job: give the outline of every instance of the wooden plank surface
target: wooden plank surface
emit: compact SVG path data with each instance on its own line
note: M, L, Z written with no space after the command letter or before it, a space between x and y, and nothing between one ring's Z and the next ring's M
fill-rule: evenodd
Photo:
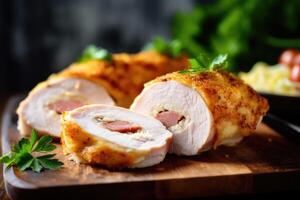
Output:
M180 157L172 155L168 155L164 162L151 168L117 171L110 171L102 168L76 164L62 155L60 146L59 144L57 150L58 158L64 162L64 168L54 171L45 171L39 174L29 171L21 172L16 169L5 170L4 175L10 195L17 199L32 198L32 194L37 195L36 199L47 192L47 198L57 197L60 193L64 198L69 197L76 198L91 197L99 195L104 198L128 197L133 199L140 198L156 198L161 199L168 198L184 198L204 196L215 196L229 194L241 194L257 192L265 192L298 189L300 189L300 146L289 141L262 123L254 134L244 139L241 143L234 147L221 147L217 149L206 152L198 156L188 157ZM7 152L10 145L19 139L19 134L16 129L14 111L17 100L14 101L7 110L2 129L3 139L3 149Z
M0 199L3 200L9 200L9 198L5 190L5 186L2 174L3 174L3 165L0 165L0 174L1 172L0 179ZM2 115L3 111L8 99L11 95L7 94L0 93L0 122L2 122ZM2 146L1 143L0 146Z

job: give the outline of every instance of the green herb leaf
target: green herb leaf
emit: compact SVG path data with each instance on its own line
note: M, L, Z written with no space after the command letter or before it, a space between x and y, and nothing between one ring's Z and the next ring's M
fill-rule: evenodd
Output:
M44 167L42 168L49 169L57 169L61 167L62 163L61 161L60 163L60 161L56 159L40 158L39 159L39 163Z
M31 154L27 153L23 154L21 155L23 156L21 156L16 164L21 171L23 171L30 167L33 161L33 156Z
M178 40L173 40L170 42L170 46L169 48L170 54L174 57L176 57L182 54L183 50L183 46L181 42Z
M43 169L58 169L64 164L58 160L53 158L56 154L51 154L43 155L35 158L32 154L34 152L49 152L55 149L57 147L51 143L53 139L49 136L43 136L39 139L36 131L32 129L32 133L30 139L22 138L18 143L13 146L12 152L9 153L0 157L0 162L6 164L8 168L12 166L16 166L22 171L27 170L25 169L30 169L36 172L40 172Z
M210 64L210 68L213 69L226 69L227 65L228 67L228 63L227 58L229 57L225 54L226 55L220 54L222 55L219 55L213 59L213 60Z
M38 172L39 173L43 168L43 166L39 163L38 159L34 158L33 163L32 161L30 168L31 166L31 168L34 172Z
M212 60L207 56L202 54L197 57L198 58L194 58L187 60L189 61L190 69L181 71L179 72L183 74L192 73L199 73L204 71L215 70L222 70L226 69L228 63L227 60L227 55L219 55Z
M30 141L28 139L24 138L22 138L18 143L18 148L19 146L18 151L19 152L29 151L30 149Z
M13 152L18 153L20 151L20 147L18 142L17 144L13 145L12 150Z
M198 54L197 60L203 68L207 68L211 63L212 61L208 55L204 54L200 54L199 56Z
M146 50L154 50L160 53L166 54L173 57L176 57L182 54L183 52L183 47L182 43L178 40L172 40L171 42L167 42L164 38L160 37L155 37L151 43L146 45L143 49Z
M38 135L36 130L34 129L32 129L30 143L30 147L32 150L35 144L38 139Z
M47 144L39 150L41 151L39 152L49 152L54 150L55 148L56 150L56 146L52 144Z
M197 69L204 68L204 64L203 66L197 59L188 59L189 65L190 63L190 68L193 69Z
M2 155L4 156L0 157L4 159L0 159L1 164L2 163L6 163L8 168L9 167L14 163L15 163L16 157L15 159L15 154L11 154L13 155Z
M156 37L153 41L153 47L157 52L162 53L167 52L169 47L169 45L164 39L160 37Z
M85 48L82 54L78 60L78 62L83 62L91 60L99 60L112 61L112 55L105 49L97 47L93 45L89 45L86 49Z
M0 157L0 162L6 163L9 162L10 158L8 155L4 155Z
M52 158L56 155L54 154L49 154L45 155L37 157L39 159L47 159Z
M48 152L47 149L48 148L45 148L48 144L52 142L52 140L51 136L42 136L37 142L37 144L33 150L33 151L42 152Z

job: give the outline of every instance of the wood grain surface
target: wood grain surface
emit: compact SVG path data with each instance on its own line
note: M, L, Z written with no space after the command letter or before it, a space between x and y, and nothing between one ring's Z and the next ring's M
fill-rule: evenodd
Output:
M3 174L3 166L4 165L0 164L0 174L1 172L0 177L0 199L3 200L9 200L9 198L6 192L5 187L5 186L2 174ZM4 94L0 93L0 120L2 123L2 114L5 106L10 95L6 94ZM0 145L1 147L1 143Z
M34 193L37 200L43 195L43 199L63 199L70 198L74 199L91 198L101 195L101 198L124 198L135 199L142 198L147 199L152 198L161 199L186 198L235 194L245 194L300 189L300 146L286 139L262 123L254 134L244 139L241 143L234 147L223 147L192 157L181 157L170 155L160 164L149 168L119 171L110 171L102 168L76 164L62 155L59 144L56 152L58 158L64 162L64 167L59 170L36 173L29 171L21 172L14 168L5 170L4 175L9 194L15 199L32 199ZM15 127L15 117L11 114L17 101L11 103L11 108L7 110L2 129L3 139L3 148L5 152L9 151L9 146L21 137Z

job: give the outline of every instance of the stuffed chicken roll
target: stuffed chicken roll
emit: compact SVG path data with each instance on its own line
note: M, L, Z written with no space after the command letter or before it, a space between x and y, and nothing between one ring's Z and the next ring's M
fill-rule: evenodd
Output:
M87 105L68 112L64 112L62 119L62 145L65 154L70 154L72 159L79 162L95 165L99 165L111 168L135 168L152 166L159 163L164 159L169 147L171 141L172 135L159 121L151 117L138 114L124 108L102 105Z
M219 71L207 71L199 73L189 73L185 74L177 72L171 73L160 77L146 84L144 89L131 106L131 110L140 113L154 117L162 122L169 131L173 133L173 143L169 152L181 155L195 155L201 152L220 145L234 145L238 142L245 136L250 134L257 126L268 109L268 105L267 100L257 94L254 90L237 78L227 72Z
M60 78L50 79L37 85L20 104L17 110L17 113L19 117L18 128L22 135L29 135L32 128L36 129L39 133L46 134L59 138L61 129L60 121L60 117L63 112L71 110L84 105L99 103L111 105L114 105L114 101L102 87L97 84L87 80L78 78L70 78Z
M112 59L110 62L102 60L90 60L73 64L61 72L57 74L58 76L69 77L69 76L83 78L90 80L104 87L115 101L116 105L128 108L131 104L136 96L142 91L144 83L164 74L184 69L187 67L187 58L183 55L175 58L152 51L147 51L134 54L120 53L112 55Z

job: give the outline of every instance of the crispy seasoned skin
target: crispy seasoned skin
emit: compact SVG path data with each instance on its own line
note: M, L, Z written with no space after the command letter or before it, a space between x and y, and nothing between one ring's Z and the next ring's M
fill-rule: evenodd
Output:
M65 154L70 154L72 159L79 162L95 165L99 165L111 168L136 168L152 166L161 162L164 158L168 150L173 135L157 120L148 116L138 114L123 108L96 104L81 107L63 114L62 121L62 137L61 137L63 149Z
M65 70L58 74L58 76L68 76L85 78L96 82L106 89L115 101L118 106L129 107L136 96L140 93L143 88L143 84L159 76L186 68L187 64L187 58L183 56L177 58L173 58L153 51L147 51L134 54L130 54L122 53L113 55L112 62L94 60L81 63L75 63Z
M134 111L158 117L157 113L165 110L177 112L185 118L183 122L175 127L171 127L170 131L174 133L174 143L170 151L177 154L194 155L213 146L224 145L233 145L240 141L243 137L248 135L255 130L258 124L269 108L267 100L259 95L250 87L236 77L226 72L220 71L209 71L200 73L183 74L176 72L159 77L145 85L145 89L135 100L131 108ZM202 126L201 130L196 127Z

